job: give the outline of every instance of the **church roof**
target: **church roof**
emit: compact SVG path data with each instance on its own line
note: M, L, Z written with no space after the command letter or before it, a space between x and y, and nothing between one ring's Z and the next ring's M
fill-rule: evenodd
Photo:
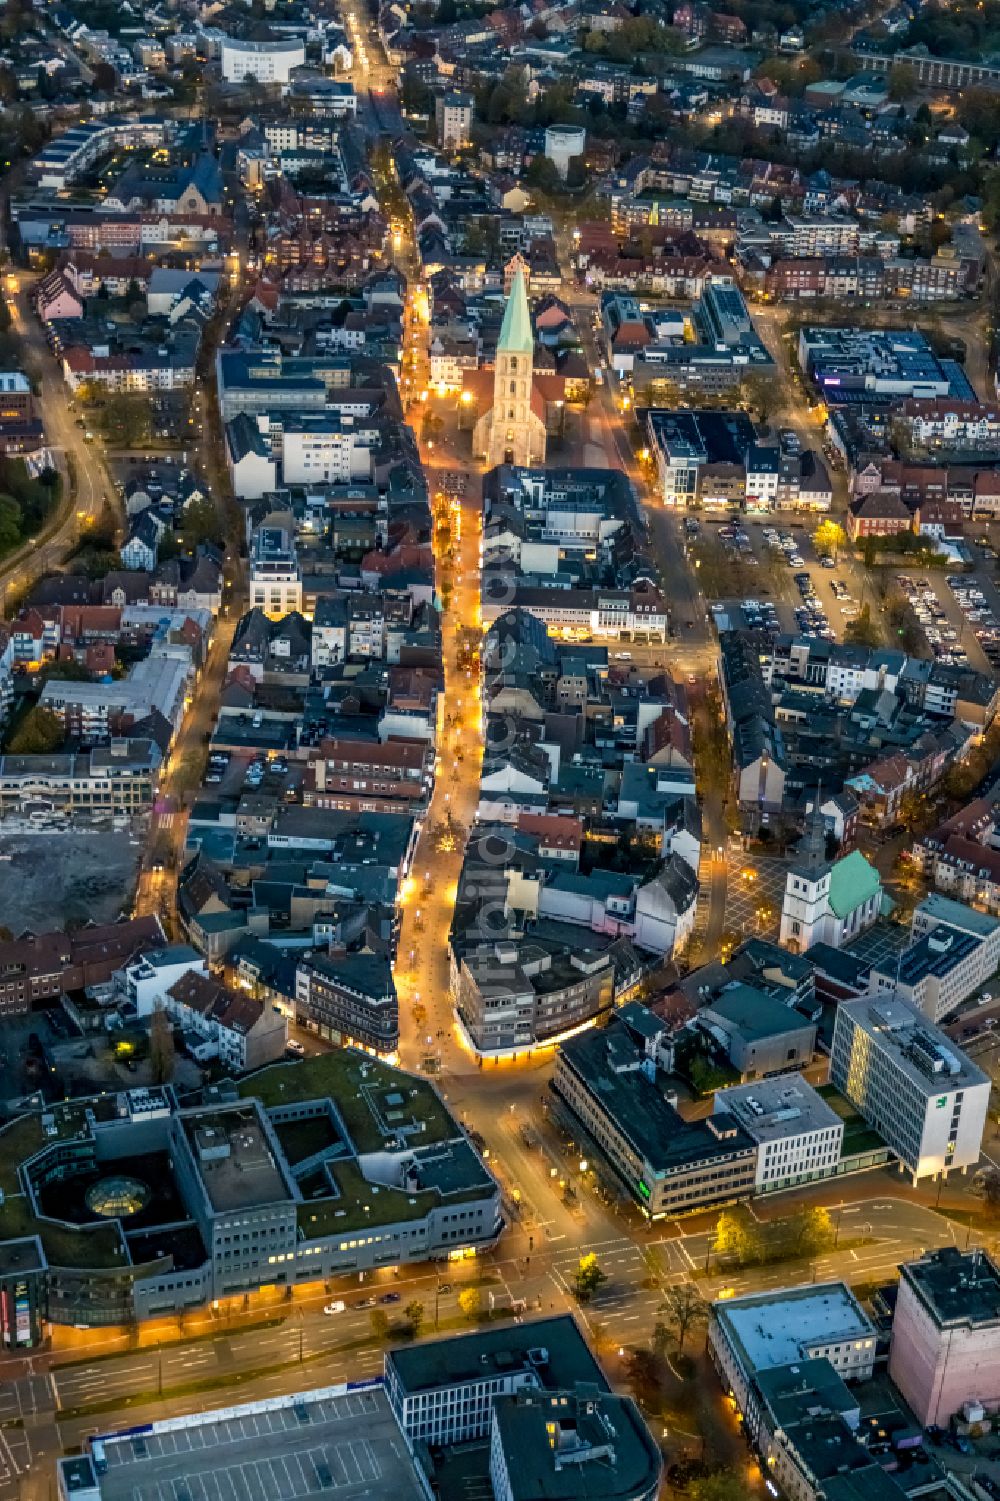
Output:
M523 271L519 267L514 276L505 309L496 352L534 355L534 339Z
M879 892L881 885L879 873L869 863L860 851L855 851L833 864L829 892L829 904L835 916L842 919Z

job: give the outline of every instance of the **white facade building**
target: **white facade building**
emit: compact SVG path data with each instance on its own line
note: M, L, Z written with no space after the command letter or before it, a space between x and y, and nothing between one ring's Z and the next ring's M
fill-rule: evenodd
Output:
M116 983L125 997L135 1005L138 1019L147 1019L158 1006L167 1007L167 990L192 970L202 977L208 977L207 963L191 945L180 944L149 951L119 972L116 977Z
M436 99L435 112L439 143L446 150L459 150L470 143L474 111L474 100L472 94L453 91L448 91Z
M949 1039L902 999L863 998L838 1005L832 1045L831 1080L882 1137L915 1181L978 1163L990 1094L990 1078L966 1057Z
M304 44L300 40L289 39L258 41L227 38L222 45L221 61L223 79L228 82L242 82L250 80L263 84L273 83L288 84L292 70L305 64L306 57Z
M880 875L858 850L833 863L820 859L814 849L803 861L792 867L787 876L779 932L780 942L796 952L803 953L819 941L839 948L857 936L877 920L881 909L882 894Z
M376 436L372 430L341 429L337 424L319 427L310 424L291 426L286 424L282 436L282 476L285 485L307 484L311 482L332 483L346 483L369 480L371 476L371 444Z
M874 1328L845 1282L832 1282L790 1288L771 1293L754 1293L712 1304L707 1345L713 1360L751 1428L751 1389L757 1372L802 1361L826 1358L844 1381L871 1379L877 1347Z
M586 146L586 131L581 127L562 125L552 125L545 130L545 155L555 166L562 181L566 180L571 160L583 154Z
M268 616L277 619L302 608L302 576L293 539L283 527L264 525L259 528L254 538L250 569L250 605L263 609Z
M729 1112L758 1144L756 1188L763 1193L833 1175L841 1158L844 1126L843 1121L803 1077L785 1075L716 1091L713 1113Z

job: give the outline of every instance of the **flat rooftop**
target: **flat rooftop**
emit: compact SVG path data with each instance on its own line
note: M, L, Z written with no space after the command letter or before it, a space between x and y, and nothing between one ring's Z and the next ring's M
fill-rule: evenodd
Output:
M914 986L927 977L943 978L969 958L980 947L980 940L976 935L942 924L938 924L901 954L895 966L889 961L886 969L890 975L896 967L899 984Z
M1000 1324L1000 1269L987 1253L977 1250L963 1253L955 1247L947 1247L900 1267L901 1277L909 1284L938 1326L980 1327Z
M588 1501L609 1501L654 1493L662 1466L661 1456L632 1399L605 1394L524 1392L495 1399L494 1423L503 1451L513 1501Z
M9 1276L21 1275L42 1270L44 1261L38 1239L33 1236L20 1240L8 1241L0 1245L0 1275Z
M831 1129L842 1125L842 1119L804 1078L786 1075L716 1091L715 1108L729 1112L756 1141L770 1141L804 1133Z
M190 1416L158 1422L155 1430L106 1435L91 1441L91 1453L100 1444L108 1467L97 1480L102 1501L230 1501L262 1501L273 1496L292 1501L320 1492L336 1493L337 1501L357 1501L374 1496L392 1497L394 1501L423 1501L423 1493L383 1388L379 1385L356 1392L334 1387L205 1414L200 1421ZM80 1458L63 1463L80 1466Z
M768 1369L800 1362L812 1348L832 1342L847 1342L862 1339L875 1340L873 1327L847 1286L839 1281L823 1284L812 1284L771 1293L753 1294L713 1305L714 1316L724 1323L742 1350L744 1366L749 1370Z
M255 1112L245 1107L236 1110L196 1111L182 1117L185 1131L201 1179L213 1209L219 1214L289 1200L291 1196Z
M658 1071L652 1080L638 1065L641 1054L616 1017L606 1029L584 1032L566 1040L560 1047L560 1062L571 1070L655 1174L675 1172L689 1164L755 1151L753 1141L734 1120L723 1125L721 1117L686 1122L666 1098L666 1076ZM790 1019L798 1014L781 1008Z
M920 904L917 911L921 918L933 920L985 938L992 934L1000 924L1000 919L989 914L977 910L963 903L937 892L931 892Z
M896 1065L910 1083L927 1096L938 1096L943 1090L966 1089L976 1086L990 1086L989 1077L974 1063L942 1032L906 1001L898 998L863 998L842 1002L836 1016L848 1018L876 1041L876 1045L892 1057Z
M567 1315L492 1328L487 1326L471 1334L391 1350L386 1359L392 1362L404 1393L411 1394L483 1379L487 1375L497 1376L532 1367L544 1389L572 1388L582 1382L606 1392L610 1389L573 1317ZM528 1361L528 1352L545 1352L545 1360Z

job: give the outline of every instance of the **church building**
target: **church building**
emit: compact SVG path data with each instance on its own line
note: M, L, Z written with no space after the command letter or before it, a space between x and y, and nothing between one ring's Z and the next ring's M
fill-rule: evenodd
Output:
M473 430L473 453L490 467L505 464L527 467L543 464L546 456L546 399L534 369L534 337L523 271L519 267L514 276L504 315L496 350L492 400L485 398Z
M835 861L826 860L823 853L824 834L821 815L817 813L806 839L803 855L789 870L783 899L779 938L782 945L797 953L804 953L815 943L823 942L839 949L870 927L881 915L883 895L879 873L858 850Z

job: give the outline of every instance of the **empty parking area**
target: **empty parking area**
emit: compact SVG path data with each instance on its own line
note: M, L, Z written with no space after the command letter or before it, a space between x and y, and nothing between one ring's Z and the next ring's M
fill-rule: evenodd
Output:
M777 937L787 875L791 862L776 857L756 856L729 850L726 913L726 929L741 938L752 936Z
M154 1429L102 1440L107 1469L101 1478L102 1501L289 1501L324 1494L346 1501L365 1495L393 1496L394 1501L409 1501L419 1495L412 1465L381 1387L363 1391L314 1394L303 1398L206 1415L202 1421L159 1425Z

